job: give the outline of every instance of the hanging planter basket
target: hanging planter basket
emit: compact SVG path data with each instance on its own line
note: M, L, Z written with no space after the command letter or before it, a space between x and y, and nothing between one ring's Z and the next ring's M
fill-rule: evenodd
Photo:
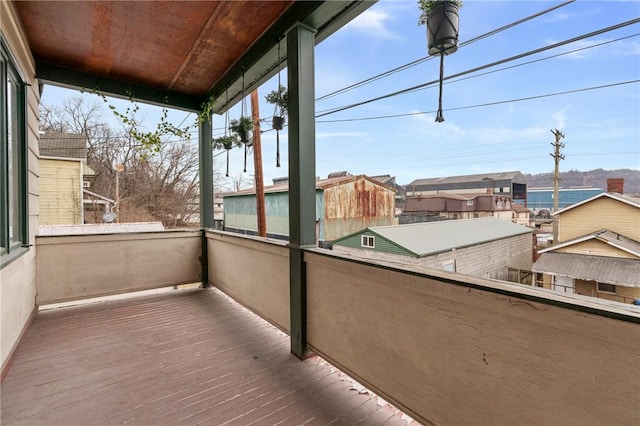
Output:
M246 144L250 142L252 136L253 124L251 117L246 116L242 115L239 119L235 119L230 122L229 126L229 130L233 133L237 135L241 142Z
M285 122L285 120L284 116L273 115L272 120L272 128L278 131L283 130Z
M444 74L444 56L454 53L458 50L459 20L459 9L463 3L459 0L418 0L419 9L422 13L418 22L419 25L427 24L427 31L428 53L433 56L437 55L440 56L439 97L439 103L435 121L440 122L444 121L442 105L442 97Z
M460 2L456 1L435 1L428 13L426 22L427 28L428 54L433 56L443 54L448 55L454 53L458 50L459 24L459 12Z
M266 101L274 105L274 114L272 118L272 126L276 131L276 141L277 145L276 150L276 167L280 167L280 147L279 132L284 128L285 120L288 110L288 89L285 87L279 84L277 89L272 91L266 95Z

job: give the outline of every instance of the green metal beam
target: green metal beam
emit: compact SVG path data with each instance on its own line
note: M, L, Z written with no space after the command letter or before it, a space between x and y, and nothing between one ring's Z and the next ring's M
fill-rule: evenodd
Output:
M201 263L202 287L208 287L208 251L206 233L206 229L214 227L214 216L213 218L214 204L213 165L213 149L211 144L212 136L212 116L211 115L202 119L199 125L199 179L200 201L200 222L202 231L201 246Z
M199 112L202 106L202 97L177 92L153 88L120 80L98 76L93 74L66 68L40 61L36 61L36 78L42 82L53 85L88 91L96 90L106 95L125 99L129 99L161 106L195 112Z
M299 24L295 26L288 32L287 37L289 113L288 143L289 174L290 299L291 352L302 360L306 351L306 274L303 253L304 247L314 247L317 243L316 239L315 158L315 93L314 61L315 31Z
M214 200L213 169L213 149L211 144L212 136L212 117L210 116L200 121L199 127L199 175L200 197L200 222L202 228L212 228L214 224L213 212Z

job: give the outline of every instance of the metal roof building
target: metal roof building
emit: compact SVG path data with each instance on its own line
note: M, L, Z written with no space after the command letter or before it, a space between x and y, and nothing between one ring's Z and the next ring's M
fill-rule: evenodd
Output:
M418 179L406 185L407 197L443 193L454 193L458 194L469 193L488 193L510 196L514 201L517 200L526 205L527 197L526 179L522 173L518 171L503 172L468 175L422 179Z
M480 218L476 219L415 223L404 225L373 227L345 236L333 242L333 250L365 257L430 267L481 276L500 278L506 268L529 269L532 261L532 237L533 229L507 221L495 218Z

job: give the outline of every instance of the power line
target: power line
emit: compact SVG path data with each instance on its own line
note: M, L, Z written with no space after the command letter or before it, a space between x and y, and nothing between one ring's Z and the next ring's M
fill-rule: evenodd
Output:
M465 106L449 108L445 111L451 111L476 108L497 105L501 104L518 102L536 99L563 95L582 92L613 87L628 84L639 83L640 79L633 80L603 85L565 91L519 98L512 99ZM435 113L437 111L420 111L418 112L368 117L330 120L316 120L316 123L324 123L347 122L361 121L394 118Z
M457 163L444 163L432 167L451 167L467 165L488 164L516 162L526 160L534 160L547 159L547 156L532 156L528 157L520 157L504 159L492 159L484 161L476 161ZM571 157L594 156L592 155L605 156L613 156L622 155L639 154L639 151L628 151L612 152L607 152L575 154L571 154ZM415 169L419 168L423 169L430 166L423 164L414 166L403 165L402 169Z
M575 37L556 43L496 61L477 67L445 77L444 80L449 80L479 71L508 62L519 59L559 47L597 35L598 35L640 22L640 17L595 31ZM436 83L440 80L432 80L432 81L373 98L345 106L326 110L315 116L318 118L374 102L414 91Z
M420 64L434 57L426 56L382 73L366 79L320 97L316 98L316 102L341 94L381 79ZM463 47L511 28L567 5L574 2L576 0L570 0L537 13L521 19L491 31L475 37L467 41L460 43L460 47Z

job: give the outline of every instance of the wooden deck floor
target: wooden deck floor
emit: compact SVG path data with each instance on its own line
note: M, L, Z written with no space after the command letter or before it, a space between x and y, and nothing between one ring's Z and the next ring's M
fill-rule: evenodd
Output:
M89 425L139 424L148 425L276 425L317 424L407 425L400 412L369 393L359 391L350 379L317 356L301 362L289 354L289 341L285 334L214 289L198 289L40 312L19 348L12 366L1 388L1 425Z

